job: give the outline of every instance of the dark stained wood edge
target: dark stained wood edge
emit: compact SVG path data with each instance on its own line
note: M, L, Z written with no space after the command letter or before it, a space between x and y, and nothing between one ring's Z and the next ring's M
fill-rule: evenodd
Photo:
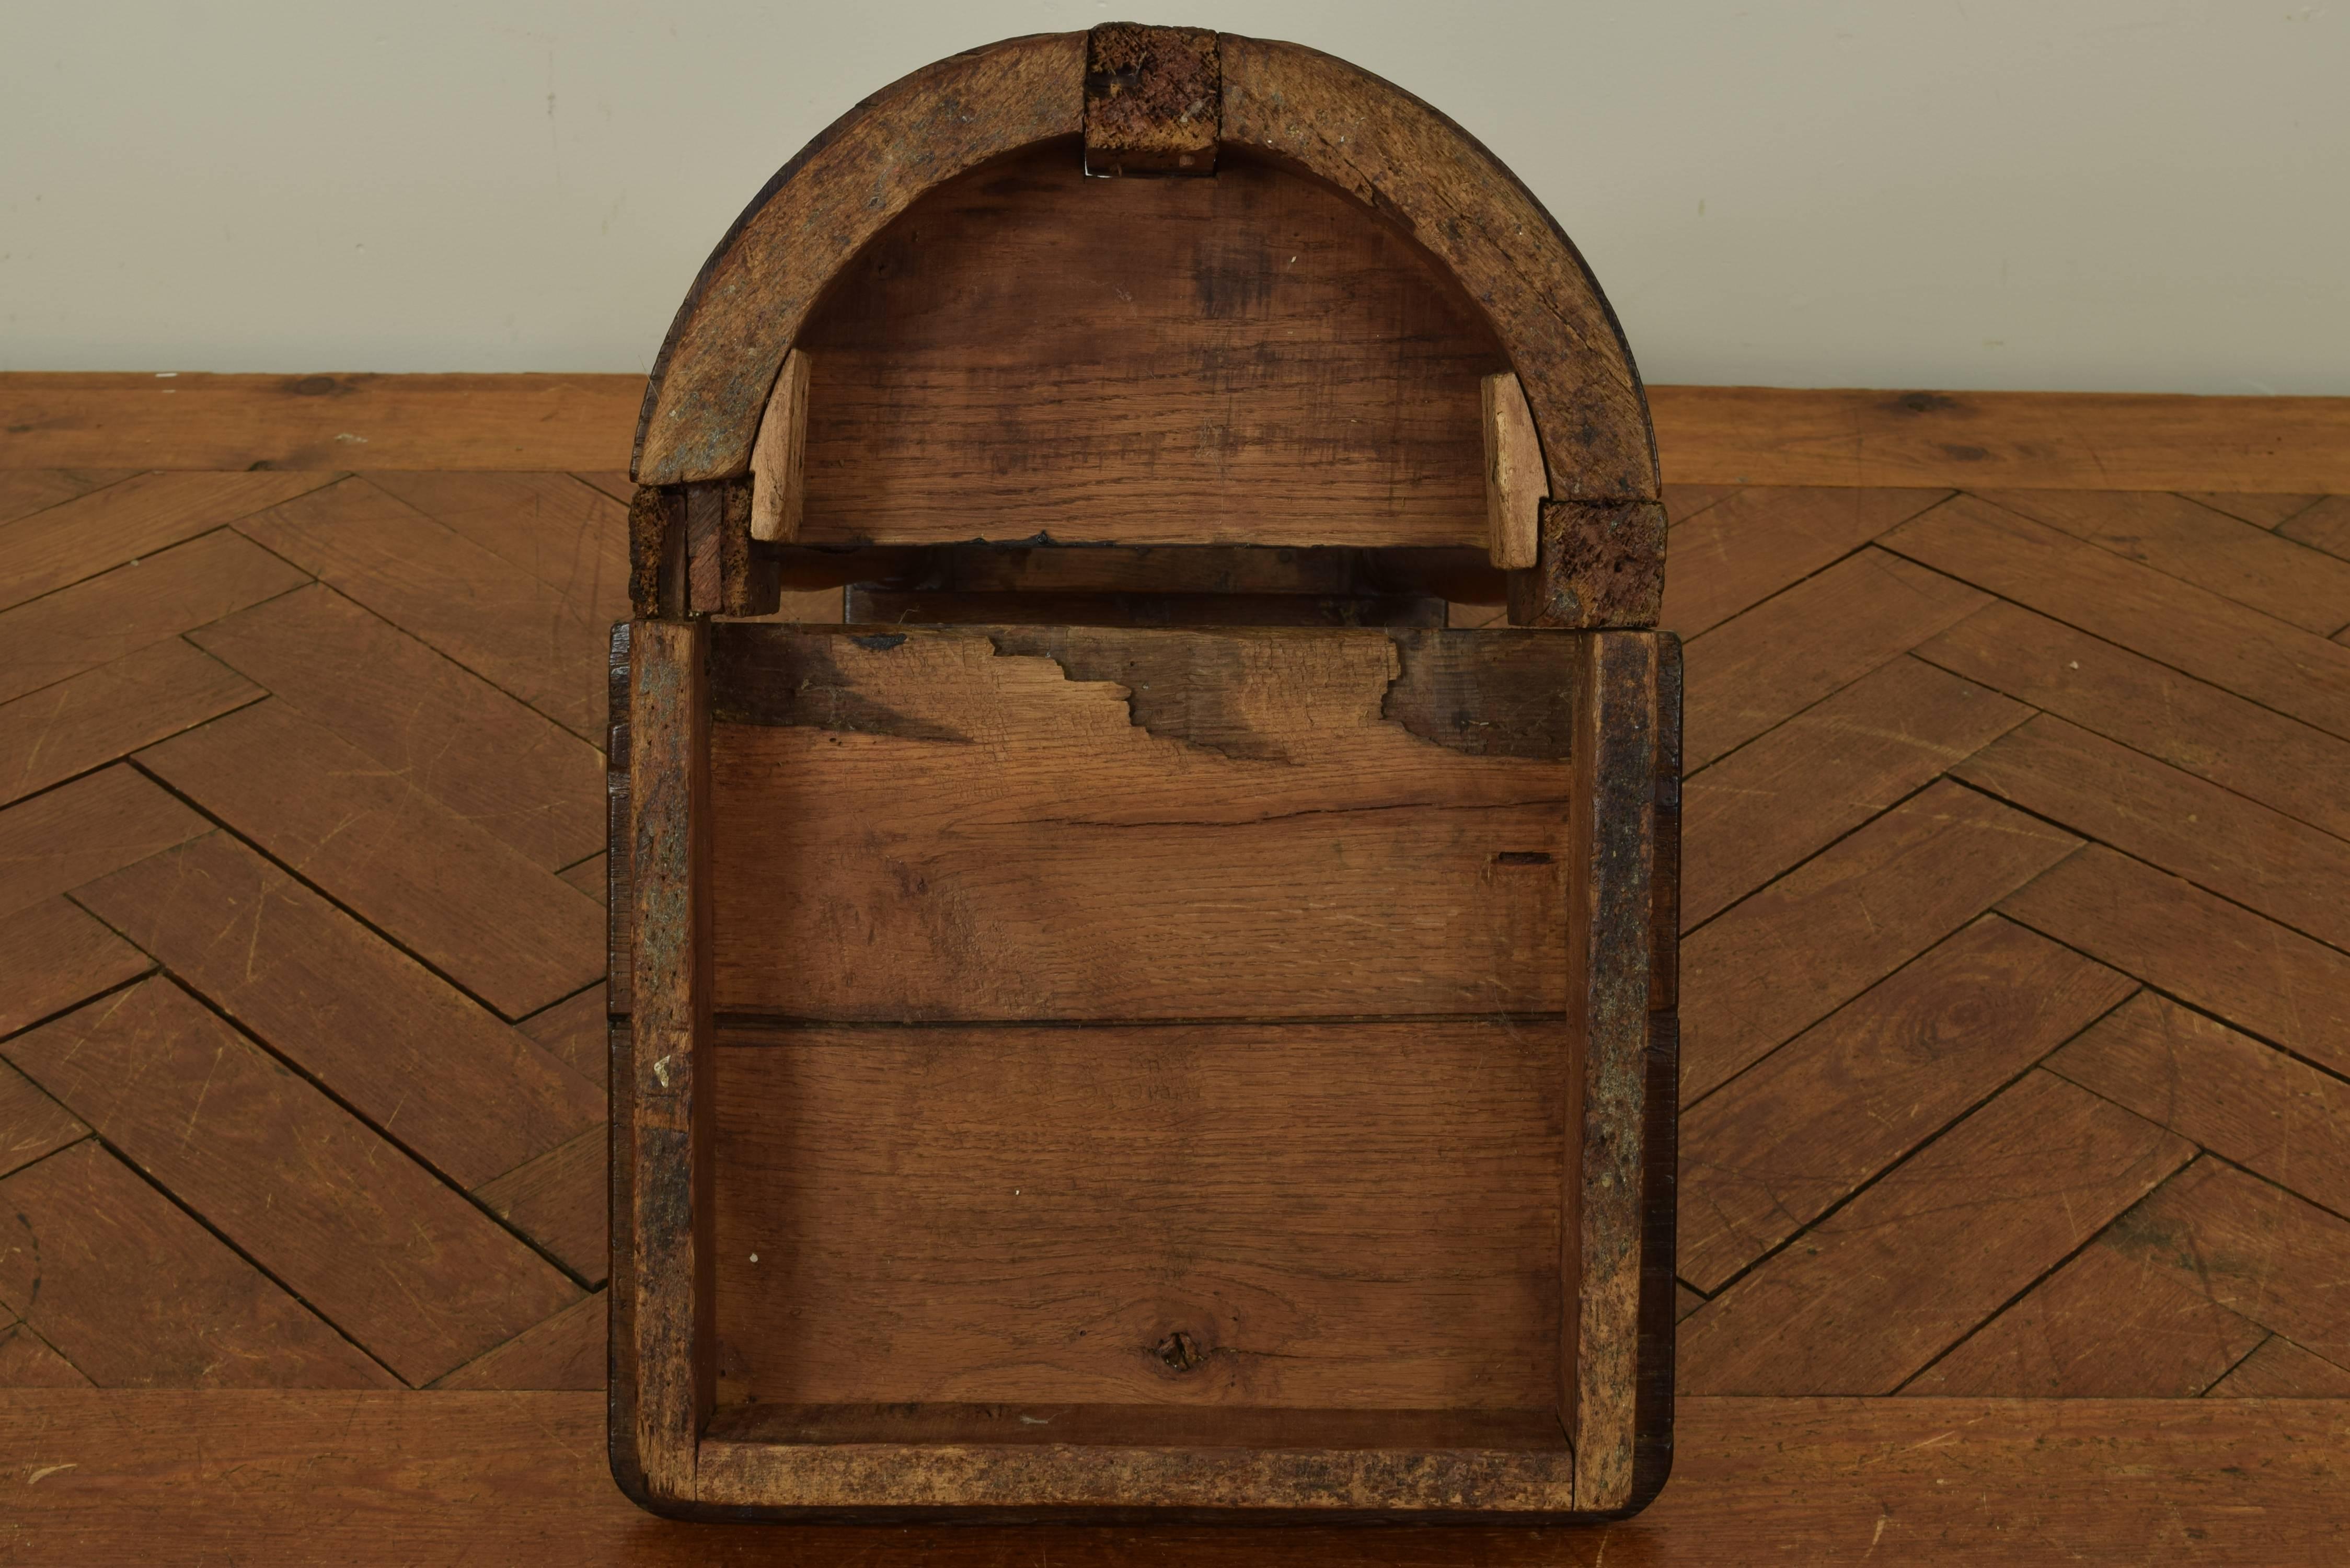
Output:
M684 593L679 608L687 615L711 614L722 608L724 594L722 560L725 542L723 535L728 482L692 483L685 487Z
M1672 1469L1677 1319L1678 1109L1679 1071L1678 989L1682 766L1683 660L1679 637L1658 633L1657 713L1649 1015L1645 1138L1640 1200L1643 1226L1633 1470L1630 1496L1616 1517L1636 1513L1656 1500Z
M1659 501L1612 502L1544 501L1540 507L1535 568L1510 573L1509 603L1512 624L1574 628L1634 628L1654 626L1661 611L1668 524L1664 505Z
M634 909L630 870L631 819L629 809L629 724L631 622L616 622L609 634L608 691L608 713L606 747L608 1014L618 1018L632 1012L632 960L629 913Z
M1222 82L1216 34L1207 29L1108 22L1088 32L1084 92L1083 151L1085 173L1097 177L1213 174L1221 127Z

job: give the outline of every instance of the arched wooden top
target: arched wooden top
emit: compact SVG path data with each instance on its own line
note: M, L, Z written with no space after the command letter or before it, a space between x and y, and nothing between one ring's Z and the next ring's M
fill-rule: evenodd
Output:
M1372 74L1306 47L1221 34L1221 142L1289 163L1347 193L1406 233L1449 271L1490 320L1522 382L1541 444L1554 503L1655 501L1659 483L1644 393L1618 324L1587 266L1547 213L1498 160L1447 117ZM985 162L1042 141L1083 133L1087 34L1016 37L938 62L893 84L843 116L773 178L721 242L681 307L650 379L633 465L639 482L658 486L728 477L746 471L762 415L785 356L832 277L922 192Z

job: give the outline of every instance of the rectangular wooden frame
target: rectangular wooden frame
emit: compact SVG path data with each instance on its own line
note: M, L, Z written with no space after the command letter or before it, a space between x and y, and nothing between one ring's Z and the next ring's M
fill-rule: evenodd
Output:
M1576 639L1571 960L1571 1016L1582 1029L1582 1074L1569 1085L1567 1188L1562 1210L1561 1428L1558 1448L1479 1446L1455 1433L1400 1446L1199 1436L1196 1407L1184 1444L1043 1442L763 1440L754 1423L712 1421L714 1401L713 1168L709 625L702 619L643 619L614 628L610 747L612 1009L610 1435L614 1476L639 1504L669 1516L712 1519L965 1514L979 1517L1593 1521L1636 1512L1662 1487L1670 1461L1680 657L1677 638L1654 631L1552 632Z

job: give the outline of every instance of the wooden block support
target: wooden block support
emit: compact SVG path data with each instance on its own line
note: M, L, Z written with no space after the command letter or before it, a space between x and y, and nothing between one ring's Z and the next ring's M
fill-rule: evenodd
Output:
M1544 501L1541 503L1535 568L1512 574L1508 597L1511 624L1596 629L1654 627L1660 616L1667 519L1661 501Z
M1489 552L1492 566L1503 570L1526 570L1537 566L1540 505L1549 493L1539 440L1523 388L1513 372L1486 376L1482 382L1486 493L1490 533Z
M1221 122L1222 77L1217 34L1206 29L1114 23L1096 26L1088 35L1085 81L1084 151L1086 173L1097 177L1214 174Z
M809 374L808 356L795 348L786 354L760 425L751 461L752 485L749 537L764 542L791 543L798 538L803 512L802 472L806 435Z

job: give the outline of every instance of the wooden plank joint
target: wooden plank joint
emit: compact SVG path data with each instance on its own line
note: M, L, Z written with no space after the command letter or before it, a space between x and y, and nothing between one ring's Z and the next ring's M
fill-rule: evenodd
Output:
M1213 175L1221 130L1222 73L1217 35L1209 29L1112 23L1097 26L1088 33L1083 126L1085 171L1094 177Z
M1527 570L1537 566L1540 506L1549 493L1538 434L1522 385L1514 373L1506 372L1484 377L1482 384L1486 492L1490 534L1489 554L1493 566L1504 570Z

